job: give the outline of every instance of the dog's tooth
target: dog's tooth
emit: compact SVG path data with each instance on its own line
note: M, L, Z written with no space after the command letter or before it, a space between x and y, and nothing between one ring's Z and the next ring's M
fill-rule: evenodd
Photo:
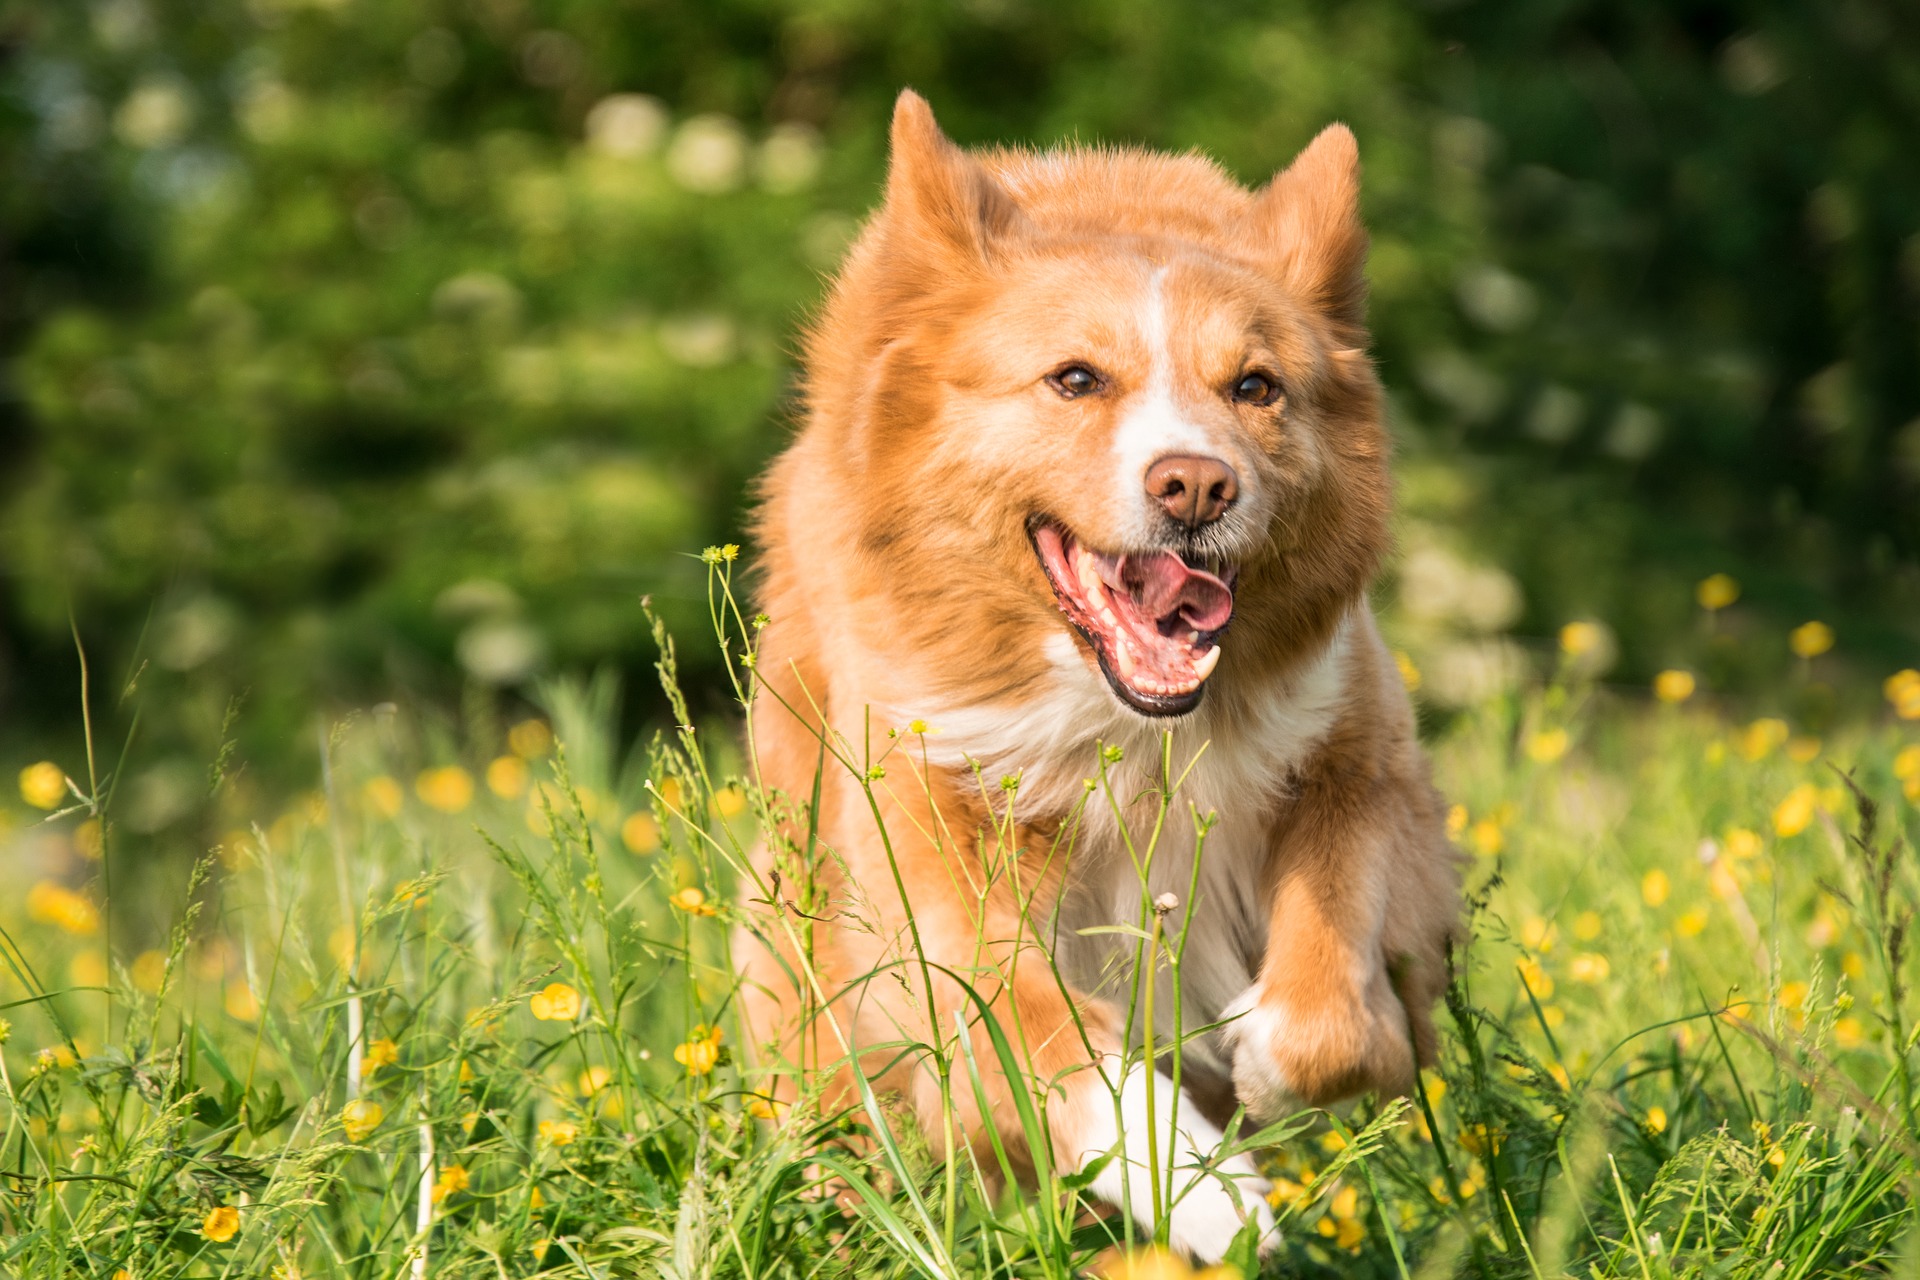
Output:
M1205 681L1210 675L1218 663L1221 653L1220 647L1215 646L1193 661L1193 667L1200 681Z
M1123 633L1116 633L1116 642L1114 646L1115 663L1123 679L1131 681L1137 664Z
M1187 640L1190 645L1197 645L1200 638L1199 632L1197 631L1190 631Z

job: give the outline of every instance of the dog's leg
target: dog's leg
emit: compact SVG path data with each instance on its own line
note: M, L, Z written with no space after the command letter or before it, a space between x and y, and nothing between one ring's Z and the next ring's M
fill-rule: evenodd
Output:
M1086 1071L1077 1101L1080 1113L1066 1138L1073 1168L1080 1169L1111 1155L1090 1186L1096 1196L1128 1211L1146 1232L1153 1230L1154 1181L1157 1174L1172 1247L1202 1263L1217 1262L1247 1220L1258 1224L1263 1254L1279 1244L1266 1196L1271 1188L1245 1152L1220 1158L1224 1136L1169 1079L1137 1062L1122 1073L1117 1056L1106 1058L1103 1075ZM1151 1092L1153 1116L1150 1125L1148 1099Z
M1388 950L1407 932L1394 917L1431 908L1396 900L1396 880L1422 887L1432 877L1410 863L1432 861L1396 808L1398 790L1354 784L1353 775L1331 766L1308 778L1277 831L1267 950L1254 983L1224 1011L1234 1049L1234 1089L1251 1114L1262 1120L1278 1119L1306 1105L1326 1105L1373 1091L1404 1093L1413 1086L1416 1062L1410 1031L1426 1038L1427 1005L1409 1011L1398 990L1432 990L1424 970L1437 965L1434 940L1389 957ZM1395 969L1422 965L1421 981L1411 984ZM1443 937L1444 922L1428 932Z

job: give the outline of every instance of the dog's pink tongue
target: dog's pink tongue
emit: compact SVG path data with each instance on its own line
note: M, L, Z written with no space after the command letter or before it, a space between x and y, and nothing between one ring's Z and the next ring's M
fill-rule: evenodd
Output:
M1186 629L1205 632L1221 629L1231 617L1233 606L1232 591L1218 576L1188 566L1172 552L1160 552L1147 556L1123 556L1118 567L1121 580L1134 597L1141 612L1152 619L1163 622L1178 614Z

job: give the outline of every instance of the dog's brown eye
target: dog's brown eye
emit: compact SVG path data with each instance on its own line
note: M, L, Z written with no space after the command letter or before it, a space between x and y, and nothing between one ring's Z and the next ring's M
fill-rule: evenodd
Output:
M1279 396L1279 385L1263 373L1246 373L1235 386L1233 396L1236 401L1258 405L1271 404Z
M1046 382L1065 398L1072 399L1099 390L1102 384L1099 376L1084 366L1072 365L1047 376Z

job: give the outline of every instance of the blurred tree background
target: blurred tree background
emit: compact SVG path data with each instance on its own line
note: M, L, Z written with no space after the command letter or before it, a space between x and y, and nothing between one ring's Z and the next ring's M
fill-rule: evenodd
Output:
M1920 11L1900 0L1773 1L973 0L945 5L793 0L0 0L0 720L10 741L77 734L72 618L108 699L138 669L155 758L211 759L236 696L248 758L310 778L315 712L399 697L483 716L544 671L612 664L631 672L630 722L645 720L652 653L639 598L651 592L706 680L701 546L740 537L752 477L789 429L796 333L881 181L890 100L911 83L963 143L1098 140L1207 151L1248 183L1262 181L1329 119L1355 126L1365 160L1377 347L1402 440L1406 555L1393 616L1438 696L1499 674L1569 619L1602 621L1622 681L1682 663L1710 690L1816 721L1920 649ZM1817 673L1788 647L1788 628L1818 617L1839 636ZM1702 617L1693 584L1718 571L1743 588Z

